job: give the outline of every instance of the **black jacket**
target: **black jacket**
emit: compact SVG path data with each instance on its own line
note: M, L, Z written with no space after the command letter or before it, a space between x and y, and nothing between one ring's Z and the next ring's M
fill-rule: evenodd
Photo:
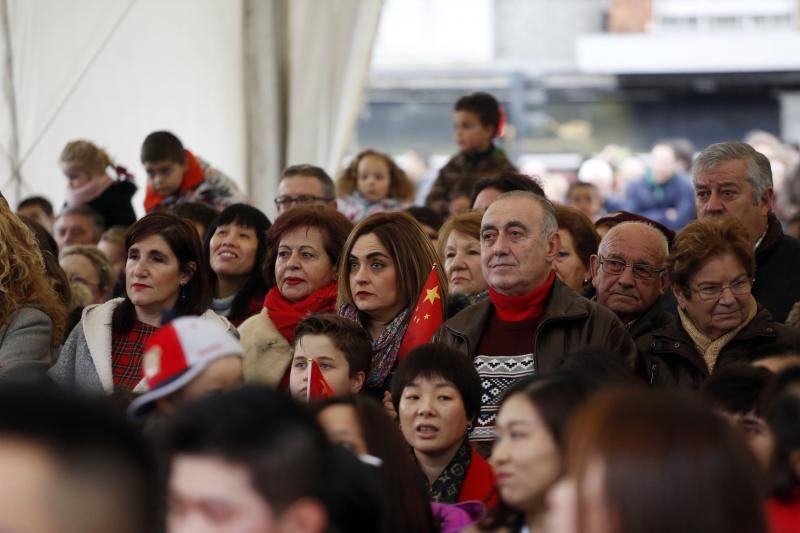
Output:
M635 339L638 352L637 372L650 384L685 389L698 389L710 374L702 354L698 351L689 335L684 329L679 320L674 320L670 324ZM800 331L776 322L767 309L759 306L758 312L750 323L741 330L722 350L718 356L714 370L734 362L749 362L759 353L777 346L800 349Z
M99 196L87 204L90 208L103 216L106 229L115 226L130 227L137 219L136 215L131 202L133 196L137 190L136 185L130 181L116 181Z
M800 301L800 241L784 234L780 223L774 214L770 213L766 233L762 241L756 250L756 266L755 282L752 292L758 302L769 310L772 316L776 321L784 323L790 310L795 302Z

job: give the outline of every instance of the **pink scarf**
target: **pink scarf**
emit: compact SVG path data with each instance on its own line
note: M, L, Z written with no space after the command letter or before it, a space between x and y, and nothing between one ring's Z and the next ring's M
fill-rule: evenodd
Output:
M93 178L84 184L76 188L68 187L66 193L66 202L67 206L72 207L84 205L98 197L115 182L109 175L104 174Z

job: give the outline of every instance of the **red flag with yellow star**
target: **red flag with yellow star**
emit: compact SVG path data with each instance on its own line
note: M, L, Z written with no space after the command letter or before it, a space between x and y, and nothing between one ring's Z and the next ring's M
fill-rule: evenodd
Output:
M325 379L317 362L313 358L309 358L309 372L307 384L307 401L309 402L322 400L333 396L333 392L329 385Z
M442 305L436 264L434 264L418 300L402 342L398 351L398 358L402 359L405 355L418 346L428 343L443 322Z

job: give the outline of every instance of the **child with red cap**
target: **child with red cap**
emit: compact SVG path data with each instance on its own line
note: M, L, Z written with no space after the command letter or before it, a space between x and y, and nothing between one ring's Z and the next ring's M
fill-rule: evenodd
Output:
M243 383L243 351L239 342L219 324L200 317L181 317L158 329L150 338L145 346L143 360L144 378L140 386L144 385L148 391L132 402L128 411L131 418L140 419L154 408L165 414L174 411L179 405L203 396L240 387Z

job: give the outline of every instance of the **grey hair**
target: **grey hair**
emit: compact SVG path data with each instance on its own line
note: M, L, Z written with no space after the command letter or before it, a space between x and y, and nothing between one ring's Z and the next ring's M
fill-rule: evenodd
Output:
M526 199L534 201L541 207L543 214L543 219L540 230L540 235L543 241L548 241L552 235L558 231L558 224L554 205L548 199L541 195L530 191L520 190L515 190L500 194L494 202L507 199Z
M700 173L710 170L723 163L734 160L745 160L747 165L746 174L746 179L753 189L753 202L758 203L766 190L773 187L771 167L768 158L746 143L737 141L728 141L710 145L701 152L695 159L692 166L692 178L695 185L697 177Z
M602 239L598 248L598 254L604 255L608 247L615 239L618 232L622 229L629 227L637 227L646 229L658 242L659 248L662 248L664 261L665 263L669 255L669 244L666 236L663 232L653 225L646 222L638 221L627 221L618 224L609 229Z

